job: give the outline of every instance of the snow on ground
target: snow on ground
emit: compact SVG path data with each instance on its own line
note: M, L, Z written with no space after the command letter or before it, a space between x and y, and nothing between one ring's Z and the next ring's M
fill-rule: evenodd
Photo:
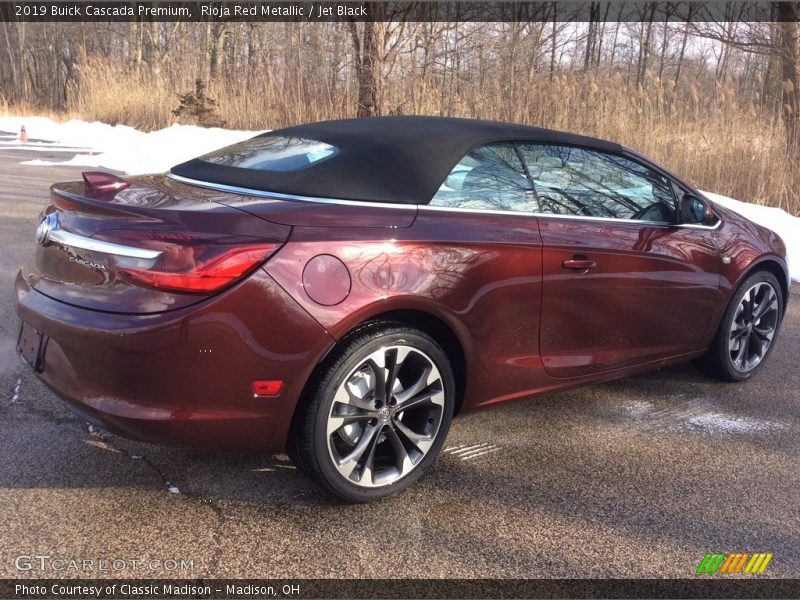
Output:
M23 149L27 151L41 151L78 153L70 159L63 161L26 160L23 164L44 165L62 164L98 168L104 167L132 174L164 172L174 165L210 151L248 138L262 132L229 130L176 124L161 130L147 133L125 126L75 120L64 122L56 122L44 117L0 117L0 131L15 133L24 125L31 141L23 144L13 136L0 136L0 149ZM781 236L787 246L787 256L793 280L800 281L800 219L781 209L743 202L708 192L703 192L711 200L773 230Z
M98 168L103 167L133 174L137 174L167 171L172 166L213 150L254 136L262 132L229 130L176 124L161 130L147 133L125 126L75 120L64 122L56 122L44 117L0 117L0 131L18 133L23 124L31 141L24 144L15 139L0 138L0 149L20 149L38 151L78 153L72 158L64 161L27 160L23 164L46 165L60 164Z
M715 409L712 403L702 396L685 398L683 394L679 394L670 405L658 404L642 399L627 401L610 406L609 409L615 413L621 412L624 419L619 423L624 423L627 428L632 420L641 426L661 428L684 432L688 431L707 434L718 435L768 433L782 429L784 425L777 421L741 415L733 412L721 412Z
M782 209L744 202L709 192L703 191L703 193L708 199L740 214L752 221L772 230L780 236L786 245L788 263L791 277L793 281L800 281L800 218L791 215Z

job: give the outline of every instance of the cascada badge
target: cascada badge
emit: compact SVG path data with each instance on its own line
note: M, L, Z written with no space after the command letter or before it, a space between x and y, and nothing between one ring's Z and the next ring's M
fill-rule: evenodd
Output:
M706 553L697 568L696 574L763 574L772 558L774 553L731 553L717 552L715 553Z

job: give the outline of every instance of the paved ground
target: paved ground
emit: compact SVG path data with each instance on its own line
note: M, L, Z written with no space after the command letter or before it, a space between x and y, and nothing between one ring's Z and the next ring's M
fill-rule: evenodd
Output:
M174 574L195 577L593 577L690 576L706 551L774 551L768 575L794 578L800 575L800 368L800 294L795 290L777 349L757 379L745 385L718 384L686 366L509 405L457 420L443 455L427 477L405 494L375 506L333 506L282 457L219 455L155 447L92 433L43 387L13 353L17 326L10 297L14 273L32 250L33 231L50 182L78 176L78 169L18 165L19 155L0 150L0 277L4 291L0 299L0 578L41 574L16 571L15 556L37 554L69 559L190 560L194 570ZM118 574L156 576L163 574L128 570ZM481 443L488 453L469 452Z

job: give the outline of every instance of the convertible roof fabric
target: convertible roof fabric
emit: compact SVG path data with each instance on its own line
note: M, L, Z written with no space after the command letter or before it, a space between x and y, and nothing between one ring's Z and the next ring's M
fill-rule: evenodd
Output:
M260 136L284 136L317 140L337 147L337 154L303 169L290 172L265 171L210 163L197 158L173 167L170 171L179 176L201 181L262 191L321 198L331 198L386 203L427 204L456 164L472 149L490 143L509 141L527 141L573 145L615 152L623 151L620 145L592 138L527 126L469 119L417 116L390 116L320 122L271 131Z

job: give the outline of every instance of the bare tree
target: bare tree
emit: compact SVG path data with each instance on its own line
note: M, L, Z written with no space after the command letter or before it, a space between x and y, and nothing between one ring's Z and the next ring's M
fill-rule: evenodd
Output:
M208 42L208 75L207 79L211 82L217 81L219 75L220 65L222 59L227 31L227 24L224 22L214 22L213 24L209 22L208 26L210 34L210 38Z
M349 21L351 37L355 53L356 75L358 84L357 117L368 117L380 114L379 99L379 90L381 82L382 70L383 47L385 40L385 34L386 24L380 20L385 12L384 5L379 2L368 2L366 10L375 20L369 20L359 24L353 20Z
M800 141L800 24L798 20L800 13L800 8L796 2L779 2L777 7L779 19L781 23L780 52L782 69L781 73L783 92L783 109L784 119L787 125L787 133L790 143L797 145Z
M639 52L636 82L636 87L640 87L644 84L644 79L647 69L650 50L650 43L654 19L656 14L657 6L656 2L646 3L642 13L642 38L639 45Z

